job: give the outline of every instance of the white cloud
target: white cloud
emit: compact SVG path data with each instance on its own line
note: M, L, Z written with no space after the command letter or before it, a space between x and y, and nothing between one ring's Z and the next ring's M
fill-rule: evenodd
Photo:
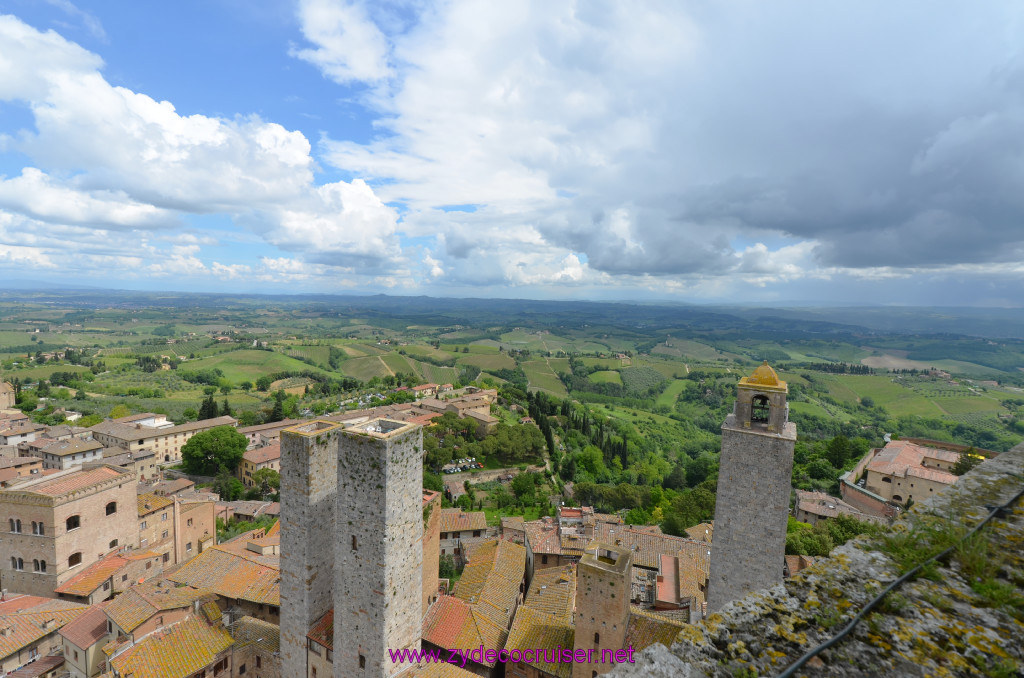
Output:
M301 49L293 48L290 54L314 65L322 71L325 76L341 85L354 81L379 81L393 74L389 64L389 47L387 39L370 17L362 4L344 0L299 0L298 15L303 34L315 47Z
M231 119L178 113L174 105L110 83L100 74L101 59L52 32L40 32L11 16L0 17L0 101L25 101L34 116L35 128L6 137L5 147L28 155L37 167L25 167L17 178L0 179L0 207L76 236L81 248L101 252L97 229L138 230L181 228L183 214L224 214L253 227L269 241L287 250L324 258L324 263L371 260L378 266L402 256L396 233L397 213L383 204L362 180L316 186L310 143L303 134L253 115ZM205 275L209 268L200 249L188 252L171 248L157 254L151 275ZM219 275L239 275L243 270L220 264ZM72 226L90 227L94 233L68 231Z

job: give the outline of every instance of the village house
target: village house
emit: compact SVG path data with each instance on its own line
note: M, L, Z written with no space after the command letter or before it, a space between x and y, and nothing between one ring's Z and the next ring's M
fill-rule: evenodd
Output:
M929 447L910 441L898 440L889 442L881 450L874 451L872 459L866 465L864 475L867 490L890 502L904 503L910 500L919 501L956 482L958 477L950 472L960 455L948 450Z
M281 451L280 442L247 450L244 454L238 469L238 475L243 484L248 488L255 487L256 483L252 476L258 471L265 468L280 472L280 465Z
M138 483L152 482L159 477L159 470L155 460L155 454L150 450L145 449L134 452L130 452L118 447L106 447L101 450L104 463L120 467L135 474Z
M457 563L462 563L465 559L465 550L475 544L485 540L489 537L485 514L481 511L471 512L466 512L459 508L447 508L440 511L440 555L453 555Z
M41 670L35 675L50 676L64 664L62 656L52 659L51 655L61 655L62 643L58 632L62 627L85 613L88 609L83 605L29 595L16 595L0 600L0 656L0 675L10 676L13 672L30 665Z
M85 440L78 438L71 438L66 440L55 440L41 448L40 452L43 460L43 468L48 469L65 470L75 467L81 467L84 463L102 460L104 446L96 440ZM41 443L42 439L34 442Z
M83 468L64 471L22 482L0 491L0 528L9 531L4 538L5 557L0 560L0 585L9 590L52 597L58 587L89 565L120 546L134 544L137 537L135 477L122 469L104 464L86 464Z
M825 493L800 490L795 490L796 497L794 507L793 517L798 521L814 525L836 517L840 515L844 515L864 521L881 522L883 520L875 516L866 514L842 500L831 496Z
M261 424L245 427L241 427L237 430L247 437L249 448L264 446L279 441L281 431L302 422L302 420L296 419L286 419L281 421Z
M130 422L116 421L106 421L91 427L94 438L104 446L118 447L131 452L146 450L153 452L158 463L176 463L181 461L181 448L194 434L224 425L237 426L237 420L229 415L173 426L165 426L166 418L161 415L146 414L148 415L132 415L137 418Z
M96 604L114 597L134 585L155 577L162 573L162 564L160 554L150 551L142 551L135 549L121 549L90 565L60 586L55 591L58 598L88 605Z
M43 469L42 460L35 457L16 456L12 457L0 458L0 487L6 487L17 482L20 478L30 478L41 474Z
M509 541L494 539L476 544L469 552L467 564L451 595L443 595L429 608L423 620L422 641L424 649L440 649L458 647L499 649L505 647L511 625L524 593L526 578L524 547ZM469 661L464 668L480 676L498 676L502 671L497 661L488 661L485 656L481 661Z

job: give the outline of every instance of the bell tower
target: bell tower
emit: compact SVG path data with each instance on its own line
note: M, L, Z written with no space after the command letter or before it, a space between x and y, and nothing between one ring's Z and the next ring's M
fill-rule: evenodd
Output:
M751 375L740 380L734 410L722 425L722 442L712 547L708 602L709 612L718 611L727 603L753 591L768 588L782 581L796 426L788 420L787 385L765 361Z

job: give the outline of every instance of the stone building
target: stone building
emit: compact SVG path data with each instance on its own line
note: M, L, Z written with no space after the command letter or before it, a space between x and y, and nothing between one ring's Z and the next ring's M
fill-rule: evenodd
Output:
M577 585L574 651L585 650L589 658L593 655L594 661L573 663L572 678L592 678L595 672L602 675L613 667L613 663L600 661L603 651L613 653L624 648L630 613L631 565L630 551L607 543L593 542L577 565Z
M878 495L887 501L903 504L909 500L919 501L938 492L957 481L958 477L951 472L960 455L953 451L924 446L910 441L898 440L889 442L883 448L871 451L872 457L865 467L864 475L867 490Z
M423 543L422 588L423 594L422 608L425 612L438 596L438 579L440 555L441 502L441 496L440 492L423 489L423 522L424 526Z
M280 442L267 445L247 450L244 454L237 471L239 478L247 488L255 487L256 483L252 476L261 469L269 469L280 472L280 459L281 453Z
M461 565L465 563L466 550L472 546L485 540L489 537L485 513L481 511L464 511L460 508L446 508L441 510L440 525L440 541L441 555L452 555L457 563Z
M307 676L307 631L333 607L333 665L335 675L391 676L403 668L389 661L388 649L419 649L423 614L424 498L422 487L422 428L414 424L378 419L348 428L330 421L311 421L281 432L282 464L282 569L281 576L282 618L281 648L283 676Z
M135 453L145 450L151 452L155 455L157 463L169 463L181 461L181 447L195 434L219 426L228 425L235 426L238 421L229 415L173 426L168 426L165 418L161 415L146 414L132 416L136 418L128 423L123 420L106 421L91 427L94 439L108 447L119 447L127 451Z
M55 589L87 566L118 547L136 543L138 525L136 518L136 481L134 475L119 468L103 464L87 464L83 469L65 471L23 482L0 491L0 528L10 532L4 538L4 556L0 561L0 585L10 590L53 598Z
M728 602L742 597L751 591L768 588L782 581L796 426L788 421L787 386L766 362L748 376L739 381L734 409L722 426L722 443L713 534L708 599L709 612L717 611Z
M15 389L10 383L0 380L0 410L13 408L15 404Z

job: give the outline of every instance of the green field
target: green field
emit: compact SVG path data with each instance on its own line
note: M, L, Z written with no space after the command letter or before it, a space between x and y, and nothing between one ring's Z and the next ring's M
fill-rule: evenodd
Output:
M368 357L354 358L350 359L341 364L341 371L346 375L364 381L368 381L374 377L383 377L392 373L379 356L366 356Z
M328 346L319 346L297 345L289 348L288 352L289 356L306 358L311 360L318 364L327 364L329 359L330 349Z
M48 379L53 372L88 372L89 368L80 366L61 364L54 365L50 364L46 364L38 367L30 367L26 369L6 370L0 370L0 376L6 379L17 378L24 380L29 380Z
M605 370L592 373L589 376L590 381L597 383L613 383L622 384L621 374L618 371L610 370Z
M457 363L461 365L470 365L485 370L514 369L515 363L513 359L503 353L483 354L471 354L463 354L458 357Z
M656 405L661 406L674 407L679 395L685 389L687 381L683 380L673 380L656 400Z
M567 393L564 386L561 381L551 369L546 361L542 360L536 361L529 361L522 363L522 367L528 379L530 388L535 389L543 390L559 397L565 397Z
M284 371L297 371L310 370L324 372L324 371L291 357L275 352L256 350L239 350L220 354L210 357L187 361L179 368L191 371L215 368L222 370L226 379L236 384L246 381L254 381L258 377Z

